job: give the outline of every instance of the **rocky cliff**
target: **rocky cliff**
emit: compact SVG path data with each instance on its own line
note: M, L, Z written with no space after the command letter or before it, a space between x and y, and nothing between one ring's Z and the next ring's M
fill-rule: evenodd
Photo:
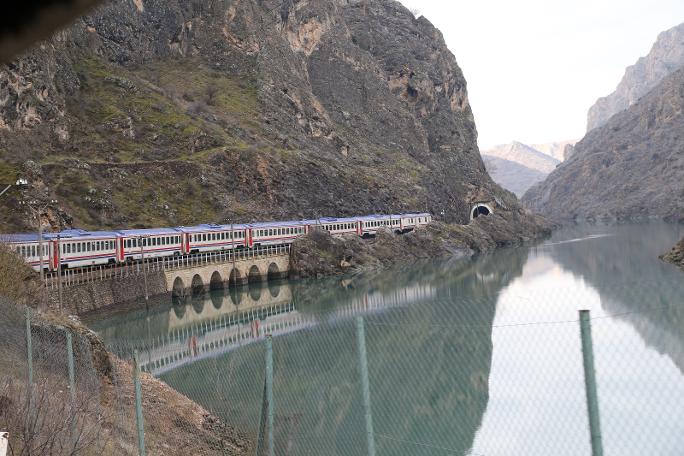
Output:
M575 147L572 156L547 177L545 181L530 189L523 197L524 204L531 209L556 219L637 219L656 217L675 221L684 219L684 181L681 176L684 165L684 138L680 135L684 128L684 67L664 79L656 88L625 111L614 116L603 126L590 131Z
M639 59L635 64L627 68L624 76L614 92L607 96L598 100L590 109L588 113L588 119L587 132L603 125L614 115L626 109L655 87L666 77L684 65L684 23L660 34L648 55Z
M19 201L33 198L59 201L46 214L53 224L99 227L178 225L202 222L352 214L380 211L431 210L449 221L467 224L472 201L493 201L502 209L519 210L515 197L497 187L487 174L476 145L476 130L462 73L439 32L424 18L416 18L395 0L314 0L294 1L220 0L212 2L141 0L116 0L103 6L0 71L0 173L8 179L21 174L30 180L30 189L10 195L0 219L2 229L26 229L27 216Z

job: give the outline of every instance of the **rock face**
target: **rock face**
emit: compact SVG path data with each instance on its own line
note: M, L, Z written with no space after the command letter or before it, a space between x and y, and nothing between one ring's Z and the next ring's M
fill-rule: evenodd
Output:
M684 239L683 239L673 247L670 252L669 252L659 257L663 260L675 264L684 270Z
M0 71L0 173L27 176L31 189L5 200L11 209L0 214L1 229L26 229L26 217L17 197L56 198L55 224L93 227L152 226L365 213L380 211L431 210L450 222L467 223L472 202L498 201L504 209L518 210L514 196L502 190L489 178L476 146L476 131L463 76L439 31L422 17L417 19L396 1L330 0L285 1L221 0L208 3L179 0L114 0Z
M556 219L638 219L656 217L675 221L684 219L684 180L681 173L684 168L684 139L681 134L684 128L684 68L666 78L652 91L625 111L614 116L603 126L590 131L576 146L571 157L548 176L546 180L532 188L523 196L523 203L529 208Z
M684 65L684 23L660 34L648 55L639 59L634 65L627 68L624 76L614 92L607 96L598 100L590 109L588 113L587 130L588 132L607 123L612 116L626 109L655 87L666 77Z
M520 197L533 185L541 181L560 163L558 159L531 146L515 141L509 144L500 145L481 153L488 172L497 183L506 189L513 192ZM549 145L543 145L547 151L555 153L560 146Z

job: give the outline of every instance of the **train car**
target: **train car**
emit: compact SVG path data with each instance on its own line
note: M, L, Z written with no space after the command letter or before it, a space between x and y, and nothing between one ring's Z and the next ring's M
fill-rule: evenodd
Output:
M273 222L255 223L249 225L250 229L251 246L257 247L260 246L277 245L290 244L298 237L305 235L308 231L306 221L286 221L282 222Z
M30 233L26 234L15 234L1 235L0 241L6 244L10 249L14 251L30 266L36 271L40 271L40 244L38 234ZM43 244L43 270L52 270L51 263L51 241L44 235Z
M355 234L362 235L362 222L359 217L335 218L330 218L326 217L317 220L316 226L327 231L333 235L338 235Z
M392 230L396 232L401 232L401 215L371 215L367 216L358 217L358 219L361 223L361 236L365 238L376 235L380 229L385 228Z
M177 229L186 235L186 242L185 253L195 254L195 253L219 251L237 248L244 248L249 246L249 226L242 224L225 225L207 224L190 227L181 227Z
M56 271L59 261L63 269L99 265L114 264L118 262L120 245L119 240L120 236L117 232L109 231L88 231L77 229L73 229L55 233L49 233L48 236L53 246L51 250L51 269Z
M104 231L65 230L59 233L43 233L43 269L57 270L61 261L62 268L69 268L136 261L143 257L150 258L193 254L239 248L250 248L262 246L289 244L314 229L323 229L336 236L354 234L364 237L374 236L380 229L389 229L397 233L404 233L431 223L433 217L428 213L408 213L400 214L337 218L324 218L309 220L224 225L208 224L189 227ZM6 243L36 271L40 270L40 243L37 234L11 234L0 237L0 242Z
M187 253L184 243L184 237L179 228L159 228L155 229L145 229L123 230L118 231L120 238L121 249L119 255L118 261L138 261L144 256L144 258L156 258L170 256L176 256Z
M402 232L412 231L413 229L425 226L432 222L432 216L428 213L406 213L400 215L401 225L400 225Z

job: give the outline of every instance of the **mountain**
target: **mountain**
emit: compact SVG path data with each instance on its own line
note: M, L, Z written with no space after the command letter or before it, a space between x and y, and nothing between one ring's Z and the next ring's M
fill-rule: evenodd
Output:
M545 154L554 158L560 162L564 161L566 158L566 149L568 146L572 147L578 140L576 139L572 140L553 142L541 144L532 144L531 147Z
M544 180L548 173L542 172L525 166L516 162L493 156L487 155L483 153L482 155L487 171L494 180L496 182L504 188L514 193L520 198L533 185Z
M660 34L647 56L641 58L633 65L627 68L621 81L613 93L598 100L590 109L588 113L588 119L587 132L605 124L612 116L626 109L655 87L666 77L684 65L684 23Z
M520 197L534 184L543 180L558 164L559 160L538 150L531 146L515 141L508 144L503 144L482 152L482 156L488 171L496 183ZM548 145L547 150L556 152L552 145Z
M0 71L0 174L26 176L31 188L6 195L0 219L1 229L29 229L29 213L20 200L58 201L46 213L53 226L104 227L182 225L198 223L345 215L383 211L429 210L443 215L448 222L468 223L473 202L495 201L502 213L522 214L514 196L498 187L486 172L476 144L476 129L462 72L437 29L423 17L417 18L394 0L284 0L219 0L211 2L140 0L117 0L105 4Z
M655 217L671 220L684 220L684 180L682 176L684 163L684 67L664 79L658 86L626 110L615 115L606 124L591 131L575 146L573 155L546 178L546 180L527 191L522 202L529 208L556 219L639 219Z
M508 144L498 145L491 149L482 152L481 154L500 158L520 164L543 173L549 173L559 164L558 160L540 151L531 146L515 141Z

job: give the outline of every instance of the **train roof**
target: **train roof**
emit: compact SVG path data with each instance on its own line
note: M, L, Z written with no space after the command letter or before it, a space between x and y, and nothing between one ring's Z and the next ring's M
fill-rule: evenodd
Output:
M37 233L20 233L16 234L0 234L0 242L13 243L17 243L38 242L39 240ZM44 236L44 239L47 240L48 238Z
M64 230L58 233L48 233L47 236L50 239L55 239L59 237L60 239L89 238L103 238L101 237L115 238L120 236L118 232L114 231L88 231L80 229L72 229L68 230Z
M203 224L201 225L186 227L178 227L179 232L190 233L206 232L217 231L231 231L231 224L224 225L212 224ZM233 224L232 227L233 230L240 230L244 229L248 226L244 224Z
M306 224L306 221L272 221L268 222L261 222L253 223L249 224L249 227L256 228L280 226L301 226Z
M138 229L122 230L118 230L118 234L125 236L146 236L163 235L178 234L181 230L178 228L151 228L149 229Z

